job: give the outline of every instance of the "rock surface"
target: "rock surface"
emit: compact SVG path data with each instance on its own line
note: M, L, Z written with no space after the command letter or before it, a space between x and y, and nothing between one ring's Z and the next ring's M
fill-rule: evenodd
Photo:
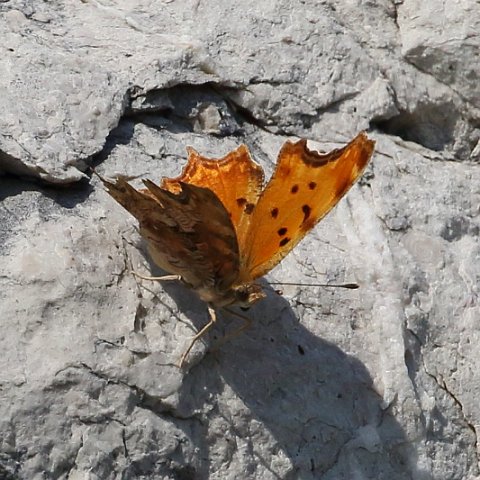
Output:
M0 2L0 172L0 310L3 330L0 361L1 421L0 478L13 479L353 479L479 479L478 449L480 370L479 366L480 191L479 8L475 2L389 1L208 2L69 0L55 2L9 0ZM245 334L214 350L219 338L238 324L225 313L209 339L196 345L184 372L174 365L194 334L206 321L206 307L181 285L140 281L129 271L150 272L151 266L133 220L87 172L90 164L106 177L158 178L179 174L188 144L206 155L220 157L243 142L270 174L280 145L290 136L309 137L312 146L327 150L346 142L363 128L378 142L375 156L365 175L340 204L266 279L267 298L246 312L255 325ZM361 287L355 291L285 286L280 297L267 280L307 283L356 281Z

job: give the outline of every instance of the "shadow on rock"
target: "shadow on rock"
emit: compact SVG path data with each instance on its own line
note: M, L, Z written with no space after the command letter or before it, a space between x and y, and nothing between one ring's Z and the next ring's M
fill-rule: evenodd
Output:
M223 410L225 441L236 445L239 438L247 442L253 456L277 477L271 458L278 458L279 448L289 458L289 464L280 478L320 478L339 479L362 478L391 479L431 478L416 468L417 458L401 426L388 411L379 395L374 391L372 379L363 364L353 357L345 354L335 345L315 336L302 326L286 300L267 287L268 297L245 313L255 321L253 327L244 334L223 345L220 350L211 352L188 372L182 387L178 408L186 416L208 404L208 411L214 411L216 416ZM239 400L225 406L224 382L234 391ZM221 314L216 332L224 328L223 321L225 314ZM201 445L208 439L192 437L192 441ZM210 339L217 335L213 331Z

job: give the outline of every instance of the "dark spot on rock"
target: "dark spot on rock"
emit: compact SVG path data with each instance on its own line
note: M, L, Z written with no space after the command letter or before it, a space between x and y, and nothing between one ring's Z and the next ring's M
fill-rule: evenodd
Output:
M302 346L300 345L296 346L298 347L298 350L301 355L304 355L305 353L305 352Z
M285 227L281 227L283 228L280 228L277 232L279 236L282 236L286 234L287 232L287 228Z
M458 240L468 233L470 228L470 223L468 219L464 217L458 216L447 220L440 233L443 238L449 242L453 241Z
M311 207L308 205L303 205L302 207L302 211L304 215L304 217L302 223L305 223L310 216L311 212Z
M254 208L255 205L252 203L248 203L245 205L244 212L249 215L253 212Z
M190 466L180 466L180 467L175 465L171 470L172 470L172 478L174 478L177 480L193 480L197 478L198 478L197 472L196 469Z
M421 106L417 105L413 111L404 111L396 115L388 117L388 120L373 120L370 126L378 128L383 133L398 136L405 140L414 142L435 151L441 151L453 144L455 140L456 120L459 116L458 107L451 106L446 114L446 104L442 102L422 102Z
M294 194L298 192L299 188L299 186L298 185L294 185L291 189L291 193Z
M279 246L282 247L286 245L291 239L287 237L283 238L279 243Z
M279 213L278 208L277 209L276 207L271 210L271 214L272 218L277 218L278 214Z
M242 196L241 198L237 198L236 201L238 206L240 207L244 206L247 202L248 201L244 198Z
M310 190L314 190L315 189L317 185L316 182L310 182L308 185L308 186Z

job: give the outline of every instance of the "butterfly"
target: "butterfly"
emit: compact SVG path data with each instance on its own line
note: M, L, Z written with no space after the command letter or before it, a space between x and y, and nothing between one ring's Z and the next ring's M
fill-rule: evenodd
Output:
M140 277L152 280L179 280L195 291L208 306L210 320L194 337L179 362L181 366L197 340L205 334L216 322L216 309L236 305L247 307L267 296L257 280L275 267L314 226L333 208L361 175L373 154L375 143L363 131L344 147L325 154L310 150L305 139L294 142L288 140L280 150L274 173L264 188L264 169L252 159L247 146L241 145L219 160L202 157L194 148L187 147L188 161L180 176L173 178L163 178L159 186L150 180L144 180L145 189L137 190L121 177L111 182L100 177L109 194L138 220L141 235L145 240L153 262L170 275L160 277ZM246 322L233 336L246 328L250 322L244 315L236 314Z

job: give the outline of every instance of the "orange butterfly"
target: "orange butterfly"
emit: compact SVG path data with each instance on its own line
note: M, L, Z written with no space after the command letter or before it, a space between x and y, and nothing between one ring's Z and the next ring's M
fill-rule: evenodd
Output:
M195 291L208 305L210 320L195 336L180 360L180 367L196 341L212 327L216 320L215 308L233 305L248 306L265 297L262 287L254 281L264 275L278 264L319 220L323 218L338 202L362 173L373 153L375 143L362 132L344 147L324 154L309 150L305 139L294 142L287 141L280 150L275 171L265 188L263 168L253 161L246 146L242 145L219 160L202 157L193 148L188 148L188 163L178 178L163 178L160 187L149 180L143 180L147 188L138 191L120 178L114 183L101 179L110 195L139 220L141 234L146 241L153 261L170 275L162 277L141 277L152 280L179 280ZM249 323L248 319L236 313L246 322L235 334L245 329Z

